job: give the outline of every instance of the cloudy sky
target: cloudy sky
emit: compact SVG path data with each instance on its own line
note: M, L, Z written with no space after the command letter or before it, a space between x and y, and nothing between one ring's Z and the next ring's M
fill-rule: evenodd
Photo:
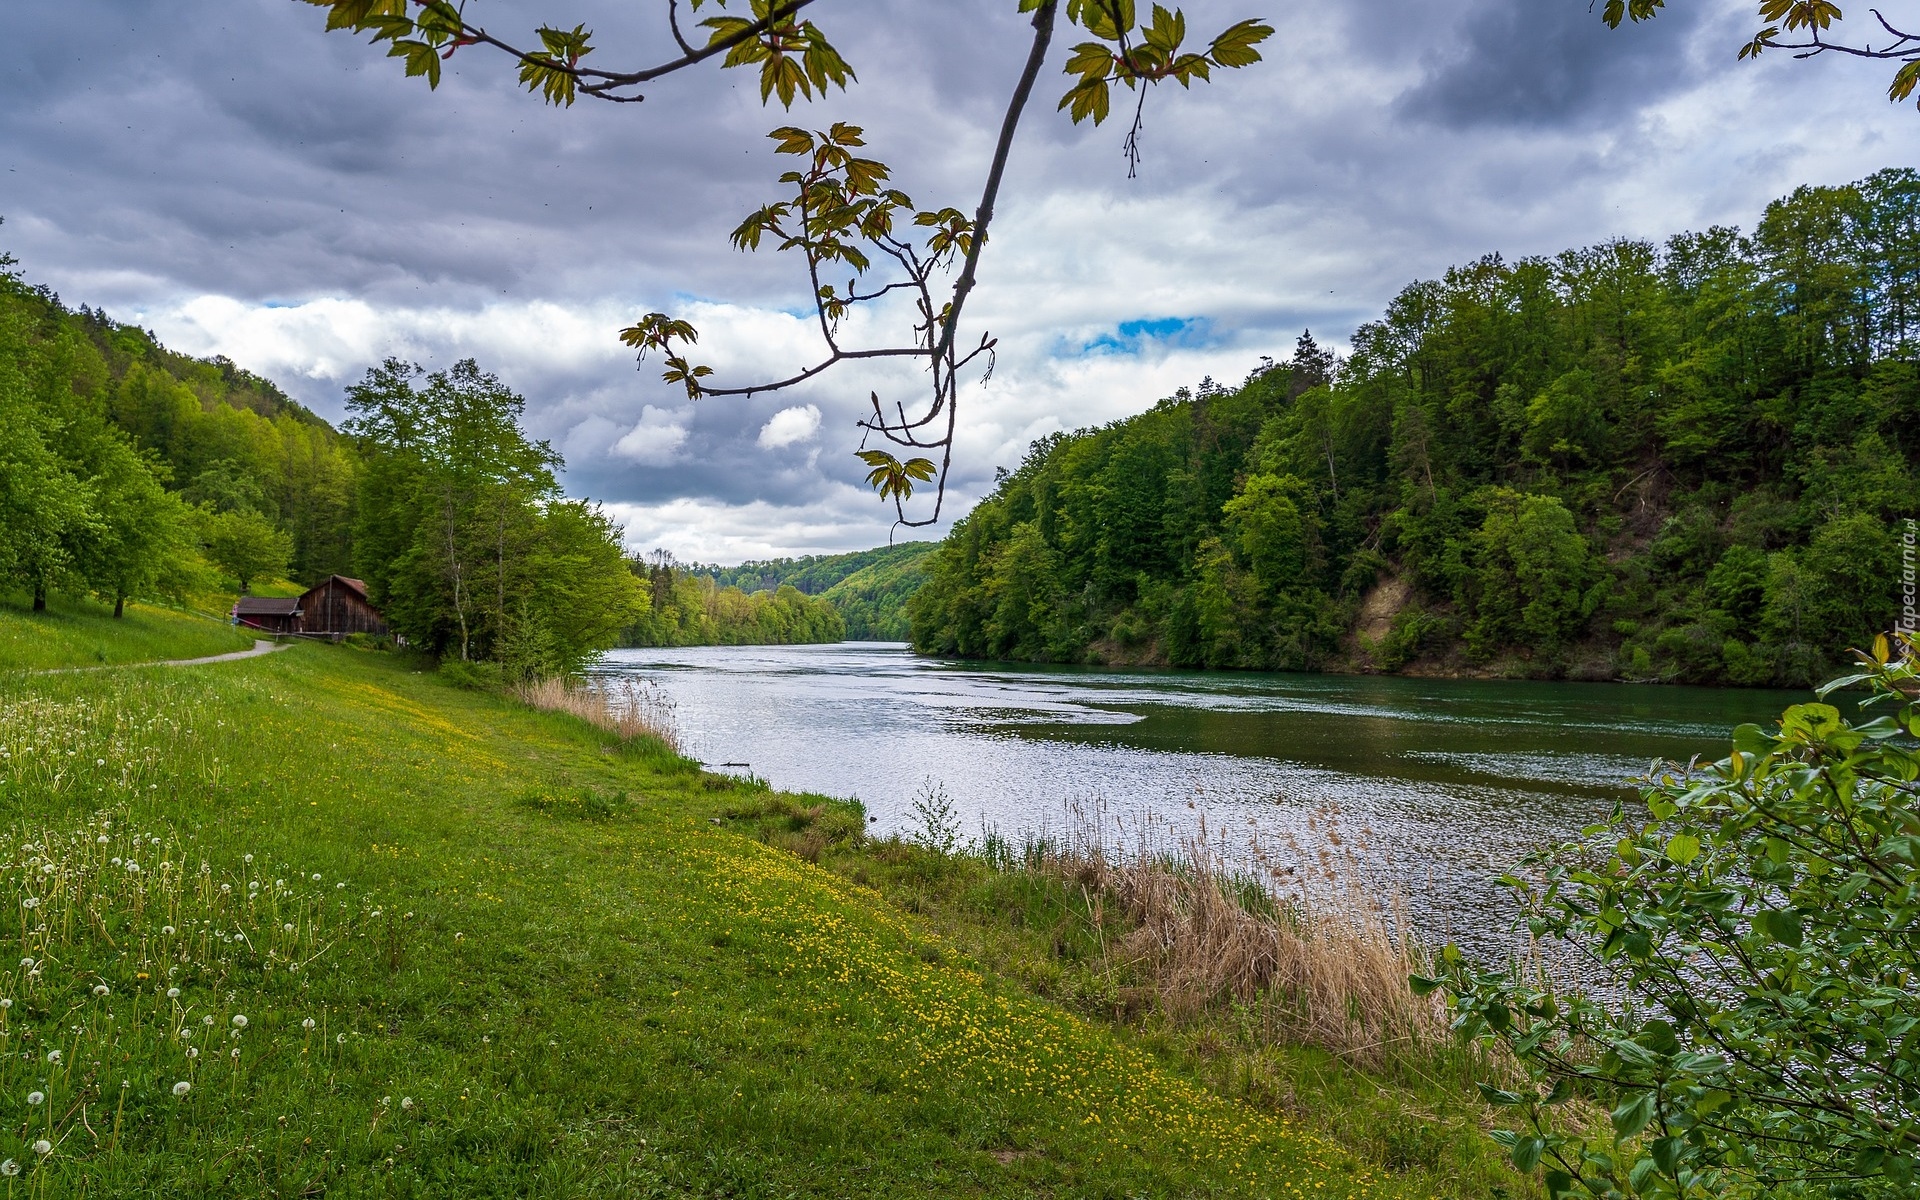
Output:
M151 328L178 350L231 356L332 420L342 416L342 388L389 354L437 367L471 355L528 398L528 426L566 454L568 491L605 501L627 524L630 543L708 562L867 547L887 540L890 513L859 487L856 420L870 392L907 403L919 394L912 371L845 369L792 393L689 403L616 343L616 329L654 308L692 317L722 382L750 383L811 362L819 350L793 256L735 254L725 236L742 215L774 196L781 163L763 134L777 124L855 121L918 204L973 209L1001 108L1027 45L1013 1L820 0L813 12L860 74L852 90L787 114L762 109L746 74L705 69L659 83L642 104L548 109L519 91L504 60L478 47L459 53L437 94L297 0L13 0L0 21L0 244L66 299ZM1803 183L1838 183L1915 159L1920 115L1884 102L1885 67L1836 61L1735 63L1734 50L1751 25L1747 3L1681 0L1651 25L1609 33L1583 0L1359 0L1307 10L1263 0L1191 0L1195 31L1260 14L1282 27L1260 66L1150 98L1139 178L1128 180L1116 125L1074 127L1052 111L1065 38L1020 135L969 321L1000 338L993 378L965 388L948 515L963 512L1036 436L1125 416L1206 375L1235 382L1265 355L1284 359L1303 327L1336 346L1408 282L1493 250L1511 257L1719 223L1751 225L1767 201ZM499 32L585 22L607 67L666 58L660 0L470 0L468 11ZM889 340L900 314L882 311L849 326L850 339Z

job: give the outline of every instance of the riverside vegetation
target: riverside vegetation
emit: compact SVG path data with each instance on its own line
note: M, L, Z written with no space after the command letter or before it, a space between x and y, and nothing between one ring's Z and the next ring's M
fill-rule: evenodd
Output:
M22 965L0 973L7 1044L0 1153L32 1194L450 1195L763 1193L827 1195L1473 1195L1529 1188L1482 1135L1471 1057L1377 1036L1433 1018L1403 987L1409 951L1372 922L1275 920L1282 910L1180 868L1135 860L1088 842L958 853L936 794L920 840L868 839L858 806L705 773L661 741L672 716L657 704L550 684L513 698L448 686L404 655L304 644L266 658L199 668L8 676L0 706L0 882ZM1370 962L1375 979L1317 998L1308 983L1335 961ZM103 626L153 639L196 618L141 608ZM5 611L0 627L64 617ZM1224 975L1182 973L1214 960Z
M1920 308L1920 173L1897 168L1842 187L1804 187L1771 205L1750 236L1722 227L1654 243L1627 240L1511 263L1493 255L1406 288L1339 362L1304 337L1290 362L1260 367L1237 389L1207 384L1105 428L1047 436L946 539L912 605L913 641L921 651L987 658L1297 669L1365 669L1784 685L1816 683L1895 618L1896 522L1920 510L1920 371L1914 360Z

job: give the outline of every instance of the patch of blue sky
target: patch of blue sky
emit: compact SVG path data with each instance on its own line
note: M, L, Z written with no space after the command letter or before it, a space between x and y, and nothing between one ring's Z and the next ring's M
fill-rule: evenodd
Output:
M1151 349L1193 349L1218 345L1222 340L1207 317L1162 317L1133 319L1119 323L1112 332L1100 334L1075 349L1063 346L1062 353L1095 354L1139 354Z

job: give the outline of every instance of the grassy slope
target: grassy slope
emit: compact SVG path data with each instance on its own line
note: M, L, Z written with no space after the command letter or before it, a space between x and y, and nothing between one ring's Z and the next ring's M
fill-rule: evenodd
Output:
M253 637L207 615L130 602L122 619L113 619L110 606L62 597L52 598L48 613L34 614L26 597L0 595L0 670L150 661L204 656L249 648Z
M50 973L41 981L10 970L15 1044L67 1037L66 1066L8 1059L0 1074L0 1129L48 1128L60 1145L42 1167L56 1191L102 1194L397 1195L1425 1195L1255 1106L1222 1099L1124 1038L974 970L949 941L868 890L711 822L738 787L560 717L449 689L378 654L305 644L278 656L186 671L113 671L22 680L0 702L0 809L45 850L65 828L92 854L88 815L111 808L116 839L131 825L164 839L147 854L209 863L206 876L180 875L179 922L207 912L197 943L162 936L155 863L136 889L99 857L100 882L74 891L133 896L93 934L86 919L19 936ZM179 1041L146 1030L169 977L217 1035L238 1008L251 1017L237 1068L219 1049L189 1062ZM248 875L277 874L311 895L281 959L274 921L237 902ZM45 880L0 866L0 911L12 911ZM258 951L235 950L222 926L251 930ZM0 1156L32 1159L11 1131L0 1133ZM194 1091L176 1101L167 1088L193 1070ZM24 1093L45 1086L47 1108L27 1109Z

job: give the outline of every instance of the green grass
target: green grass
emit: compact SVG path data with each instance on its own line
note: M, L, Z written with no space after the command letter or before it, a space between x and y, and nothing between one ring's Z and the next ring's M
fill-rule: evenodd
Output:
M35 614L25 596L0 594L0 671L118 664L204 656L249 648L253 636L205 614L132 602L127 604L124 618L114 619L110 605L55 596L46 612Z
M0 1158L23 1164L21 1195L206 1196L1429 1196L1430 1172L1398 1173L1318 1132L1304 1088L1292 1109L1217 1080L1192 1048L1083 1017L975 952L1001 935L938 913L921 915L734 826L768 821L815 853L852 822L846 807L791 800L702 772L651 742L625 744L578 721L444 685L387 654L306 644L267 658L173 671L132 670L20 678L0 698L0 893L0 1072Z

